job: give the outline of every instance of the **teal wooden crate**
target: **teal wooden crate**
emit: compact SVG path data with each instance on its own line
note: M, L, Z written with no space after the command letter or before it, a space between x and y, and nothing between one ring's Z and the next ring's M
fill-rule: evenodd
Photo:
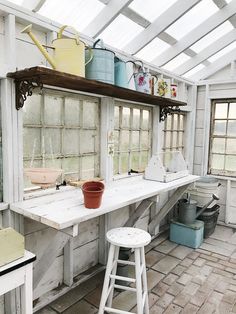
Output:
M186 225L175 221L172 221L170 225L170 241L183 245L193 248L199 248L203 241L204 226L204 222L203 221L195 220L195 222L191 224Z

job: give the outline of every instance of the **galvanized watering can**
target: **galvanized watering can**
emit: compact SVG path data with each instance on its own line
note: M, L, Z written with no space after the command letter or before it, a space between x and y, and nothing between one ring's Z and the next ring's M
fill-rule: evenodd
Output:
M126 62L122 60L117 57L115 57L115 85L118 86L125 88L128 88L128 80L126 68Z
M86 66L86 78L91 79L97 80L103 82L111 84L114 84L114 61L115 53L110 50L105 49L103 41L99 39L93 44L93 48L91 49L93 54L93 58L91 62ZM90 54L91 54L89 50L86 50L85 55L86 62L90 59ZM97 47L97 46L99 42L100 47L101 48Z
M75 29L75 38L62 38L62 34L64 30L69 26L66 25L62 26L59 30L57 37L58 38L52 41L53 47L48 46L46 47L54 49L53 57L48 53L44 47L40 44L38 40L32 32L32 25L29 25L20 32L27 33L38 48L50 64L53 69L64 72L84 77L85 75L85 65L89 63L92 59L92 51L89 58L85 64L85 42L80 41L78 32Z
M212 199L204 206L198 210L197 209L197 201L194 200L182 199L179 201L179 222L183 223L184 224L190 224L194 223L194 222L198 216L204 212L214 200L219 200L219 197L214 194L212 194Z

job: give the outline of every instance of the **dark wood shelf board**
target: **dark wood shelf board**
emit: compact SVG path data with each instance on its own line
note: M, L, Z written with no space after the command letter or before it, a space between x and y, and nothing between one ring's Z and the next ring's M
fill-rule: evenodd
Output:
M37 83L39 82L44 85L64 88L73 90L85 92L92 93L105 96L138 102L146 104L157 105L164 107L175 106L183 106L187 105L187 103L168 98L164 98L147 94L105 83L93 80L90 80L82 77L53 70L49 68L41 67L38 66L21 70L14 72L8 73L7 77L15 79L17 83L18 82L26 80Z

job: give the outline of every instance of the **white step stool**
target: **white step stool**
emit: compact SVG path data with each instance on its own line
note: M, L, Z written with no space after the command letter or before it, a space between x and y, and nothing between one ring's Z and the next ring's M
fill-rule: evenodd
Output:
M124 290L132 291L136 293L137 301L137 314L149 314L148 294L146 273L145 256L144 247L150 243L151 239L150 234L143 230L137 228L123 227L121 228L117 228L107 231L106 238L110 245L107 265L100 305L98 314L104 314L104 312L122 314L130 314L130 312L112 308L112 304L114 288L118 288ZM125 265L131 265L135 266L135 278L130 278L116 275L117 263ZM120 247L134 249L135 262L119 260L119 251ZM136 284L136 288L114 284L116 279Z

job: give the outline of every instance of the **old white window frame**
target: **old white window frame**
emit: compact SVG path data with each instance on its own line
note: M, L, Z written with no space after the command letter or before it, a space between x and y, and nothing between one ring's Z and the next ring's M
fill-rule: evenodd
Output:
M116 173L114 169L114 178L119 175L124 176L128 175L128 173L131 169L137 171L144 170L144 167L142 167L141 153L146 151L148 155L147 160L151 157L152 149L152 135L153 131L152 127L153 123L153 107L149 106L132 104L127 102L115 101L114 108L114 120L116 120L115 113L116 108L119 108L119 120L118 124L114 121L114 133L117 132L118 134L117 139L118 137L118 145L119 146L115 145L114 150L114 156L113 161L115 165L115 158L118 154L118 170ZM127 150L122 150L121 137L121 132L124 131L129 132L129 144ZM123 112L124 108L130 108L129 126L124 126L122 122ZM132 169L132 153L139 153L139 164L138 169ZM140 115L139 126L134 128L133 121L133 114L134 110L140 110ZM132 147L133 142L132 141L132 136L133 132L139 132L139 145L136 149ZM127 171L122 171L121 160L123 154L128 154ZM147 129L143 127L143 111L149 111L149 117ZM142 147L142 142L141 140L143 132L148 132L148 141L147 148Z
M209 149L208 168L208 174L216 175L225 176L231 177L236 176L236 168L235 171L226 170L226 157L229 156L234 156L236 159L236 153L227 153L227 140L230 139L236 139L236 133L235 136L229 136L227 135L229 120L231 121L235 121L236 124L236 118L229 118L229 112L230 104L232 103L236 103L236 99L234 98L228 98L222 99L224 98L220 99L215 99L211 101L211 116L210 137ZM216 104L220 104L221 103L227 103L227 117L225 118L215 118L215 112ZM212 166L212 154L224 156L224 168L222 169L213 169ZM226 121L226 128L225 135L216 135L214 134L215 126L215 121ZM221 139L225 139L225 144L224 151L223 153L219 152L214 152L213 149L213 140L218 138Z
M167 117L164 123L164 127L163 130L164 134L163 145L162 149L164 152L175 151L181 151L184 157L185 149L185 139L184 139L186 132L185 134L186 118L186 112L181 111L179 112L173 113L167 116ZM170 133L170 139L168 140L167 135L167 133ZM182 134L182 140L180 144L180 141L180 134ZM176 137L175 141L176 145L174 145L174 137ZM175 118L177 118L176 123L175 122ZM169 142L168 144L167 141Z
M40 99L41 103L40 110L41 110L40 117L40 124L35 125L29 124L23 124L23 128L35 128L41 130L41 140L40 155L34 158L36 162L43 160L43 154L42 139L44 135L46 129L60 129L60 154L55 154L54 159L60 160L61 168L66 158L78 158L78 162L79 164L78 168L73 171L68 171L63 173L63 178L68 178L80 180L81 179L90 179L84 177L83 174L84 169L82 163L83 157L94 156L94 175L90 177L98 176L100 168L99 166L100 160L100 99L97 97L78 94L79 93L68 92L52 89L46 88L42 91ZM44 121L45 115L45 96L54 97L58 97L62 99L61 118L61 122L57 124L50 125ZM67 125L65 120L66 114L65 116L66 99L72 99L77 101L79 106L79 118L78 125ZM83 107L85 101L90 101L96 105L97 105L97 114L96 121L94 127L86 125L85 127L83 124ZM66 130L75 130L79 133L78 137L79 139L78 143L74 143L78 146L79 153L66 153L64 145L64 138ZM88 152L83 152L80 144L81 136L81 132L86 130L90 131L94 131L94 151ZM29 162L32 156L26 157L24 156L24 162ZM47 155L45 159L50 162L51 156ZM32 106L31 102L28 106ZM75 177L78 175L76 179Z

